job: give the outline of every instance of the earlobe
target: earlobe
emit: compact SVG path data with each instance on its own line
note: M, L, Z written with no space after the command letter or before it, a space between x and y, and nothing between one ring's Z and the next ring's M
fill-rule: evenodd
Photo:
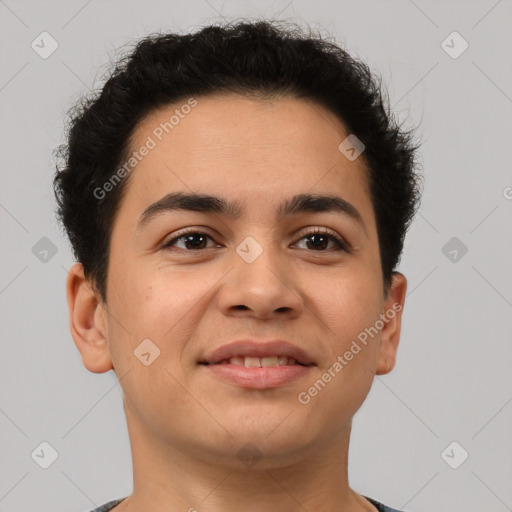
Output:
M85 277L82 264L76 262L69 271L66 285L71 335L81 355L84 366L93 373L104 373L113 368L107 340L107 314L104 306Z
M400 338L402 314L404 306L407 284L406 277L401 273L395 272L392 279L392 283L384 304L383 319L384 325L381 331L379 360L377 365L376 374L381 375L391 372L395 365L396 359L396 355Z

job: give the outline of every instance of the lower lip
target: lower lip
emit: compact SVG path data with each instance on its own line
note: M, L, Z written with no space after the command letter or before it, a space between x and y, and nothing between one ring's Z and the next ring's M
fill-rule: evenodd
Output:
M278 387L296 380L307 374L311 368L310 366L304 366L296 364L292 365L284 365L273 367L248 367L224 363L219 364L208 364L202 365L222 380L246 388L261 389Z

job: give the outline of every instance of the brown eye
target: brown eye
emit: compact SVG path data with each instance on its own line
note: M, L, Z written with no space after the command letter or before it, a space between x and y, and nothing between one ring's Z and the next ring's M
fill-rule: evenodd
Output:
M309 243L307 243L307 249L317 252L327 252L326 249L330 241L334 244L334 250L341 250L349 252L347 245L337 234L329 231L324 231L317 228L316 229L307 233L302 236L301 240L309 239Z
M185 246L178 248L189 251L198 250L208 248L206 245L208 239L213 240L208 234L201 232L193 231L189 231L180 235L170 240L163 245L163 248L167 248L174 247L177 242L183 240L182 244Z

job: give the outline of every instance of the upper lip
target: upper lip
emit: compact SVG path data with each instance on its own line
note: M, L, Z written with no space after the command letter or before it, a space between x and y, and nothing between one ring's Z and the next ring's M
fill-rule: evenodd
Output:
M210 352L200 363L205 364L214 364L235 357L259 357L284 356L295 359L299 363L305 365L313 365L314 363L312 359L305 350L286 341L282 340L259 341L255 340L245 339L226 344Z

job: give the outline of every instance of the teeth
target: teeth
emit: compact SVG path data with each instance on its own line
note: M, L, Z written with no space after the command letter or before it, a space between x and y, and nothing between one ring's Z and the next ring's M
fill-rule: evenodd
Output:
M246 357L245 360L245 367L257 367L261 366L260 362L260 358L256 357Z
M261 366L266 367L273 367L278 366L278 357L276 356L272 357L265 357L261 358Z
M273 367L285 365L293 365L298 363L295 359L284 356L273 356L258 358L260 357L243 357L237 356L231 358L228 360L221 361L220 364L230 364L238 366L253 367Z

